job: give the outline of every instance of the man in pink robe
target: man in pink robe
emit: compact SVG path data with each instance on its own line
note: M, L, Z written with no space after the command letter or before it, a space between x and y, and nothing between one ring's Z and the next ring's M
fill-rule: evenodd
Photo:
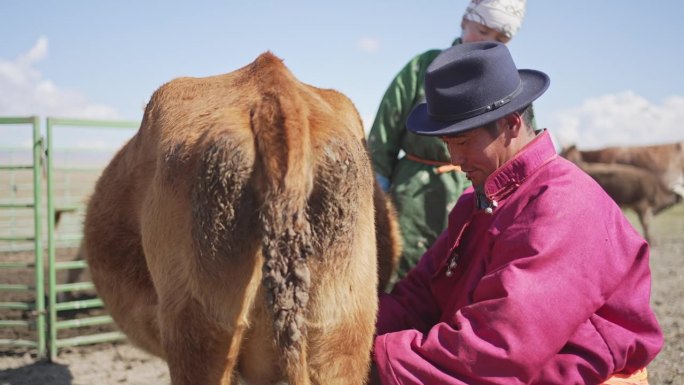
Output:
M534 132L528 106L548 88L549 76L536 70L518 70L504 44L493 42L460 44L444 51L429 66L425 80L426 102L413 108L406 127L415 134L442 137L450 151L452 163L461 167L473 184L461 197L449 216L449 227L391 293L381 295L374 351L373 382L386 385L517 384L602 384L617 378L645 378L644 371L662 347L663 336L650 305L649 247L606 193L592 179L573 164L558 156L547 131Z

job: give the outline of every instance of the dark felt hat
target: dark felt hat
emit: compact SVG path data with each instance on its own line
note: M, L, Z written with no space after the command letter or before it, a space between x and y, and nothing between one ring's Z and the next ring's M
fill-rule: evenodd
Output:
M505 44L494 42L460 43L443 51L428 67L424 82L426 102L418 105L413 109L407 120L407 128L415 134L431 136L448 136L482 126L497 120L526 106L543 94L549 85L550 79L545 73L535 70L517 69Z

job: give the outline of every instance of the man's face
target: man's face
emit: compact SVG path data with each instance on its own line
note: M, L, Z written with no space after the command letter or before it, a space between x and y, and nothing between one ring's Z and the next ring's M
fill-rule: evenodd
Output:
M445 136L441 138L447 146L450 153L452 163L460 166L462 170L475 187L482 187L487 177L490 175L508 159L508 151L506 147L506 137L502 132L501 126L497 126L496 134L494 134L484 127L474 129L452 136ZM504 124L506 120L499 120L497 124Z
M466 43L472 42L491 41L496 41L506 44L511 40L506 35L494 29L485 26L479 23L465 19L462 22L462 41Z

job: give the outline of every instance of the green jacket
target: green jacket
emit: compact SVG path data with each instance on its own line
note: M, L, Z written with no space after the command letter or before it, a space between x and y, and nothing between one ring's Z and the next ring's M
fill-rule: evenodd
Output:
M450 172L440 173L436 166L409 159L404 155L410 154L424 160L449 163L450 157L446 146L441 139L434 137L418 136L405 129L405 122L413 107L425 100L423 85L426 69L442 50L429 50L411 59L394 79L387 90L380 105L370 132L368 142L374 168L380 182L389 182L388 190L393 199L399 214L399 221L404 243L404 250L399 267L398 278L403 277L447 226L447 216L462 192L470 183L461 172ZM459 44L461 39L457 39L453 44Z

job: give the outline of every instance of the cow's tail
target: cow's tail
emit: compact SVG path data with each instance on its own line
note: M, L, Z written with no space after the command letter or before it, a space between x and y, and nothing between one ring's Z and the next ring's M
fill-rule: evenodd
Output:
M312 233L306 210L307 200L313 184L312 154L308 121L306 117L306 103L300 103L291 74L274 55L264 54L254 64L261 75L259 82L260 98L251 113L251 123L255 138L256 155L255 184L262 203L260 218L263 234L262 250L264 259L263 272L263 283L272 312L277 346L283 358L283 369L292 385L309 383L306 353L305 323L307 304L309 297L310 275L307 259L312 254Z

